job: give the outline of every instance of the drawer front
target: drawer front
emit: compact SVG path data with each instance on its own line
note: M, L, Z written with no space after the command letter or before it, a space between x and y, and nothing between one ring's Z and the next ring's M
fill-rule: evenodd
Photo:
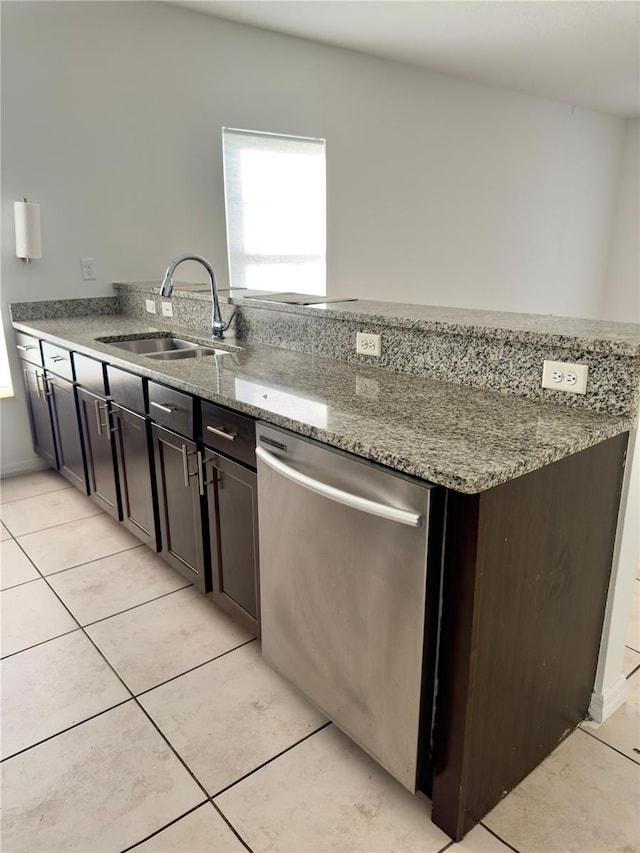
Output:
M43 366L43 363L39 339L21 332L15 331L16 345L20 358L36 365Z
M44 366L53 373L70 381L74 380L71 352L68 350L45 341L41 342Z
M211 403L202 401L202 437L205 444L225 454L254 468L256 467L255 454L256 439L255 434L255 420Z
M144 393L144 378L107 364L106 368L109 392L114 402L132 411L144 414L146 411Z
M150 380L148 384L149 408L149 414L153 421L162 425L186 437L194 438L194 425L193 398L187 394L167 387Z
M81 354L73 353L73 361L75 369L76 381L84 387L94 392L101 394L105 394L107 389L105 384L104 367L103 362Z

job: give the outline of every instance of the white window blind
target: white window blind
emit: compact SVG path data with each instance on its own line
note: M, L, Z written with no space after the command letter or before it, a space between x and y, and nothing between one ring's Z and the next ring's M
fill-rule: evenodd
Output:
M280 292L285 291L317 295L326 295L326 192L325 141L320 139L287 136L223 128L224 179L230 280L231 286Z

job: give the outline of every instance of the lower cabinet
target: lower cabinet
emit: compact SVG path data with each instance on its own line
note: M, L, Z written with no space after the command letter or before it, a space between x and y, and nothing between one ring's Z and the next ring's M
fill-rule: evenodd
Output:
M58 469L62 475L80 490L87 494L87 482L85 470L83 450L76 399L76 390L73 383L54 375L47 374L45 380L50 396L51 416L58 461Z
M47 389L44 369L27 361L21 361L22 366L30 425L34 450L54 468L58 469L58 464L48 397L49 393Z
M205 556L203 518L201 495L203 487L202 457L195 442L154 423L152 427L155 467L155 476L159 511L161 554L166 561L190 580L203 592L210 592L210 577Z
M152 485L152 477L148 423L145 417L112 403L111 407L114 426L115 446L122 517L122 523L143 542L155 550L159 549L156 520L157 508Z
M103 396L94 394L83 388L77 389L79 411L83 435L89 492L90 497L105 511L118 521L122 519L114 452L113 428L109 403Z
M258 532L257 479L255 472L206 448L204 454L205 479L212 573L212 598L226 611L255 636L259 636Z

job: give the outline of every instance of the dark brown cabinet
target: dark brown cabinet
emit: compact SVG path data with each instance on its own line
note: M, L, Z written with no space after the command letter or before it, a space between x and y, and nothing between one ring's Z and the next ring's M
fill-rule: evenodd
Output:
M77 389L80 418L84 443L89 491L90 497L105 511L117 520L122 519L114 452L113 427L109 403L103 396L94 394L83 388Z
M161 554L166 561L191 581L203 592L210 591L210 575L205 557L201 494L203 490L202 457L195 442L154 423L152 427L155 467L155 478L158 500L161 542Z
M87 493L87 484L82 443L76 399L76 390L73 383L54 375L47 373L44 386L48 389L54 438L57 452L58 468L61 474L82 492Z
M257 485L255 472L206 448L204 460L212 572L212 597L219 605L252 633L259 637L259 617Z
M30 425L34 450L54 468L58 467L48 396L49 392L46 383L45 371L41 367L22 360L22 366Z
M156 521L156 508L152 483L152 476L147 419L112 402L111 407L114 426L115 445L122 516L122 523L143 542L154 550L158 550L159 546Z

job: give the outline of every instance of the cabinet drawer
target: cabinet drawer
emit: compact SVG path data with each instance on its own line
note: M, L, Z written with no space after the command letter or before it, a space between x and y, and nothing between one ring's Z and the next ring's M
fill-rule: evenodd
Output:
M34 364L41 366L43 365L39 339L21 332L15 332L16 344L16 349L18 350L20 358Z
M68 350L45 341L41 342L44 367L52 372L70 381L74 380L71 352Z
M189 395L162 385L150 380L148 384L149 406L149 414L153 421L167 427L180 434L190 438L194 436L193 398Z
M206 445L215 449L254 468L256 467L255 454L256 439L255 434L255 420L212 403L202 401L202 435L203 441Z
M106 368L109 392L114 402L134 412L145 413L144 384L143 378L127 371L107 364Z
M100 394L106 394L106 389L104 371L104 366L102 362L82 354L74 353L73 360L75 369L76 381L85 388Z

